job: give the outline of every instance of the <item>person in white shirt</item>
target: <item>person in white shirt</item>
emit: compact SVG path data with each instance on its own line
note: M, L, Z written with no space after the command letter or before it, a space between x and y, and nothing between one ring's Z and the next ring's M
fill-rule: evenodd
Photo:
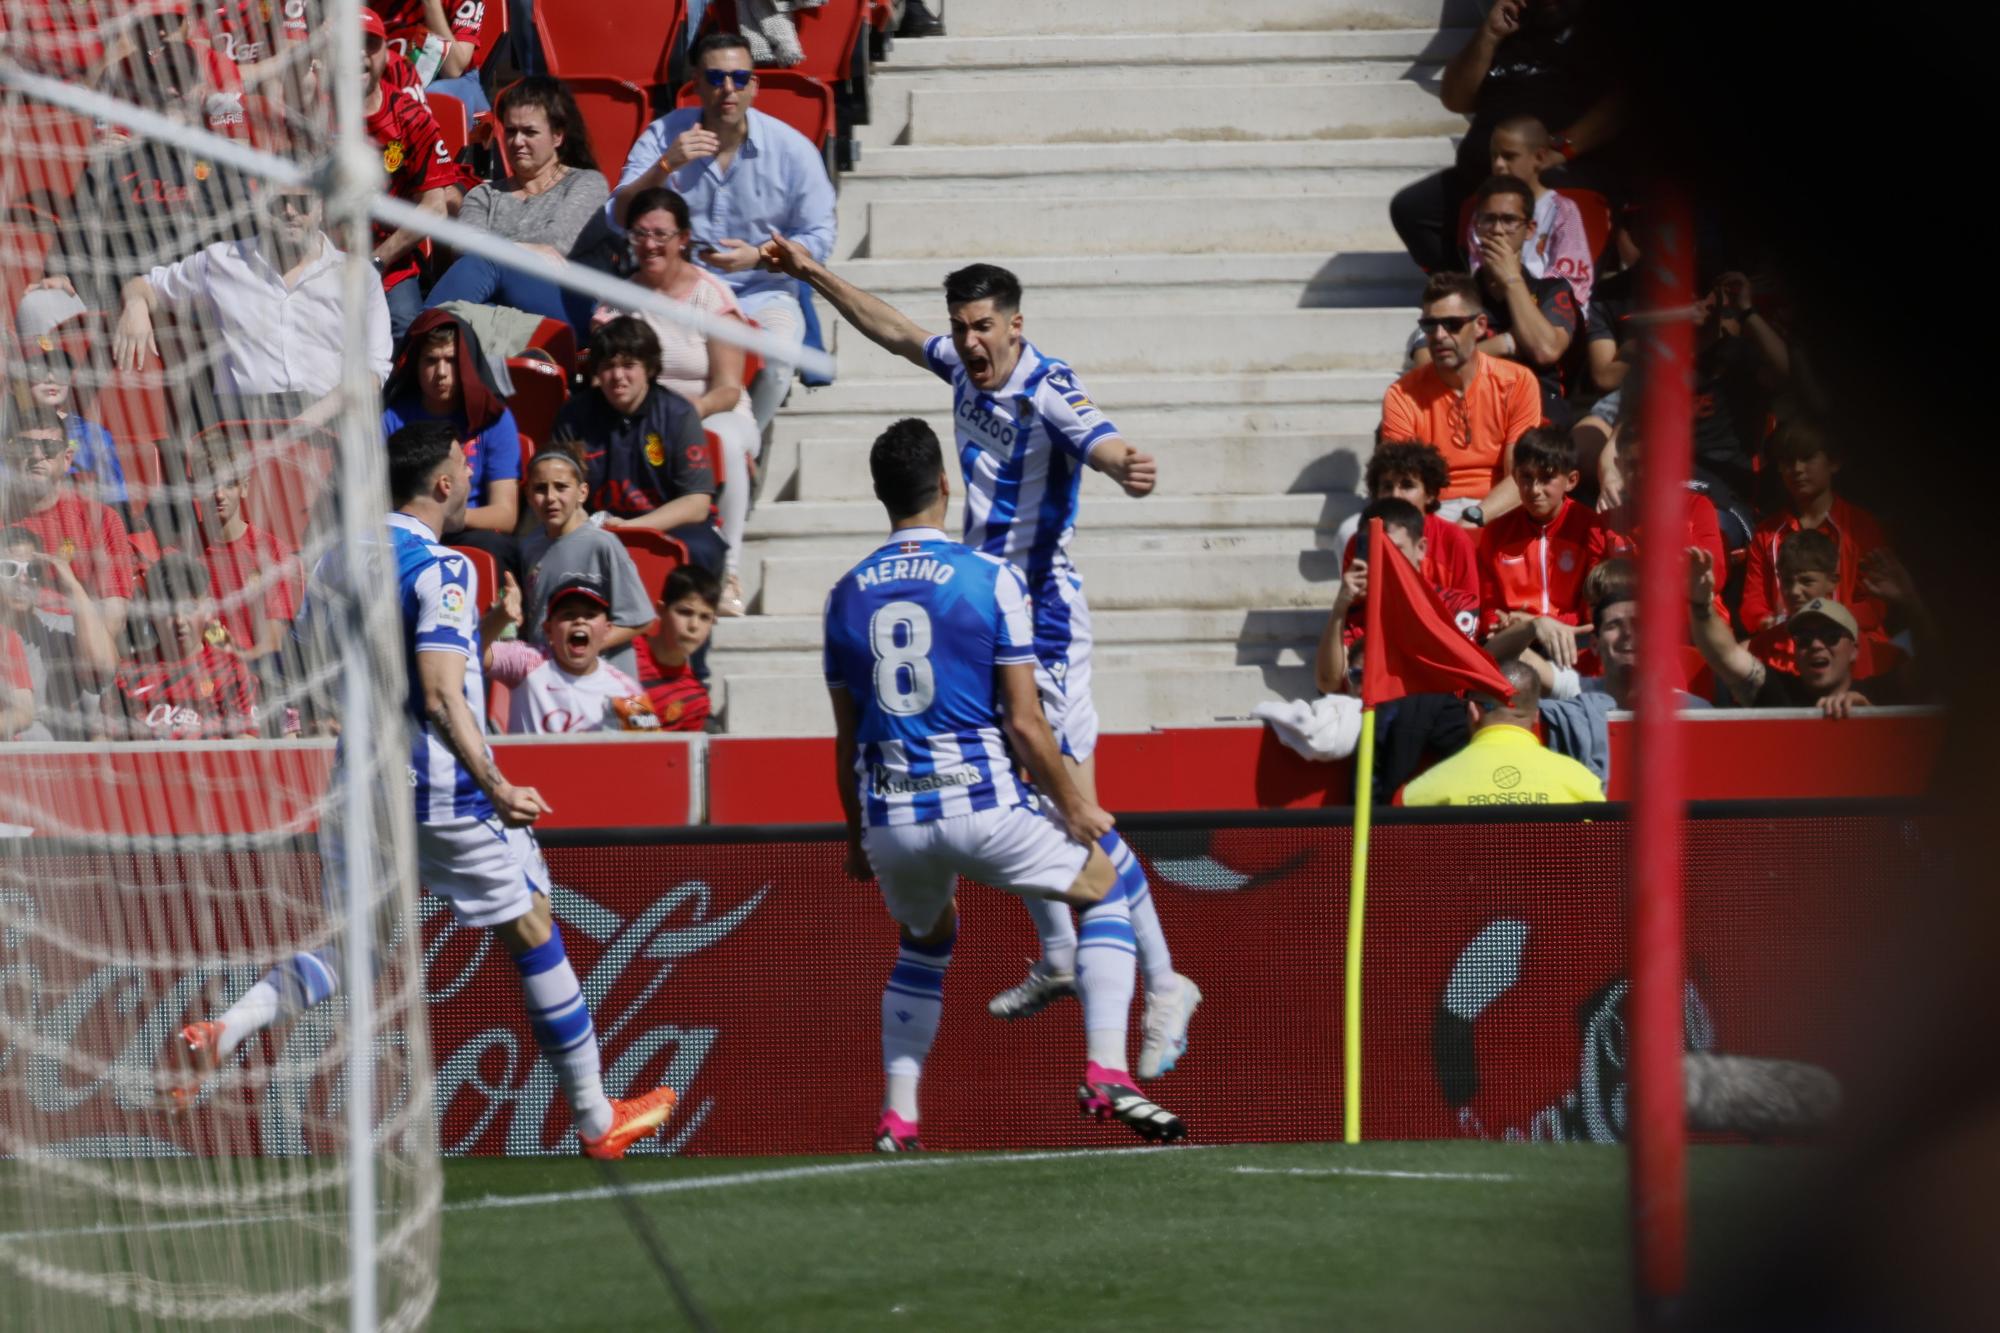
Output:
M545 627L546 649L515 640L484 639L484 664L488 677L513 689L507 730L509 734L558 734L605 730L661 732L662 727L643 688L629 675L599 658L609 627L610 593L604 582L593 574L579 573L565 578L551 593ZM521 617L521 592L509 574L496 611L517 624Z
M342 267L346 257L323 233L321 200L310 191L288 186L263 191L255 237L212 244L189 257L127 281L122 290L123 307L113 334L114 361L122 369L137 369L159 353L153 318L158 309L198 311L205 340L220 341L212 387L224 399L275 398L289 400L286 415L313 425L330 421L339 404L344 328ZM378 388L391 369L390 315L378 284L366 297L367 364Z

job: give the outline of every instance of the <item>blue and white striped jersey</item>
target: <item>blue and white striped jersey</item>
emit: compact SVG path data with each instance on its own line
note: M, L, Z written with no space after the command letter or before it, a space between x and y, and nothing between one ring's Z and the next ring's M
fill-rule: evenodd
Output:
M425 715L416 658L419 652L450 651L466 656L465 698L475 717L484 717L485 705L479 640L477 575L467 559L441 544L425 524L406 515L390 514L385 533L398 577L408 691L404 707L410 726L409 777L419 823L438 823L465 817L485 818L495 815L494 807L450 749L437 738ZM330 605L346 599L350 577L348 563L336 547L317 564L309 583L304 610L293 628L296 639L321 651L330 651L329 634L339 632ZM337 747L337 763L345 747Z
M839 580L826 600L823 666L828 686L846 691L856 707L857 779L866 822L871 826L912 824L1021 804L996 705L996 667L1035 661L1027 592L1020 574L1003 562L950 540L936 528L903 529Z
M990 394L971 384L949 336L929 338L924 349L930 369L953 388L955 429L966 491L964 541L975 550L1007 560L1021 571L1036 598L1043 596L1054 577L1070 569L1067 551L1078 512L1081 475L1091 448L1119 430L1090 400L1066 362L1046 357L1024 340L1016 368L1005 387Z

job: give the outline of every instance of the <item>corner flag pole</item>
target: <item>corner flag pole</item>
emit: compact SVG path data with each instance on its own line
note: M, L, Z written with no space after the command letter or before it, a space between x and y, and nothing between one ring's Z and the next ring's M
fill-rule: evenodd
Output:
M1350 892L1343 992L1343 1142L1352 1145L1361 1142L1361 991L1365 897L1372 804L1376 708L1370 706L1363 710L1356 775L1356 791L1351 848Z
M1668 648L1684 636L1686 487L1692 455L1692 384L1694 332L1688 317L1657 320L1645 335L1646 387L1642 418L1645 461L1642 478L1639 621L1655 650L1638 655L1637 759L1629 906L1628 1127L1631 1223L1637 1302L1642 1326L1660 1326L1685 1284L1687 1223L1683 1073L1683 893L1684 741L1675 712L1679 655ZM1661 189L1650 202L1651 228L1644 248L1642 306L1656 312L1684 312L1692 307L1695 241L1690 212L1678 190Z

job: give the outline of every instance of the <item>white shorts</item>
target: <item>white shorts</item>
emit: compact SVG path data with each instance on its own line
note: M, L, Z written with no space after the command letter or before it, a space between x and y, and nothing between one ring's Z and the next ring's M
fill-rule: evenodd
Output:
M419 879L426 888L446 900L458 922L471 927L494 927L516 919L531 910L533 894L549 894L551 876L530 830L505 827L497 817L466 817L442 823L418 823L417 828Z
M1022 805L982 811L918 824L867 827L862 843L892 918L916 935L930 932L950 902L960 874L1027 897L1057 898L1072 887L1089 857L1089 847L1072 840L1052 822Z
M1037 664L1036 679L1046 717L1062 752L1080 763L1091 758L1098 742L1099 722L1091 692L1092 621L1079 576L1072 570L1052 575L1052 586L1038 595L1033 612Z

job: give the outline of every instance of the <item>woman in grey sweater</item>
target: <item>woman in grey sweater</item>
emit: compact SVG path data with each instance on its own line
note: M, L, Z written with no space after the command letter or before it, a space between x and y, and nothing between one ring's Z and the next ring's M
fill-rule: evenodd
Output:
M503 90L494 109L511 175L476 187L465 196L458 220L510 240L555 261L608 268L612 242L603 215L609 187L595 163L581 115L570 92L554 78L531 75ZM588 337L592 298L572 294L544 279L514 271L477 256L461 256L432 289L425 305L432 308L453 301L504 305L572 323L580 343Z

